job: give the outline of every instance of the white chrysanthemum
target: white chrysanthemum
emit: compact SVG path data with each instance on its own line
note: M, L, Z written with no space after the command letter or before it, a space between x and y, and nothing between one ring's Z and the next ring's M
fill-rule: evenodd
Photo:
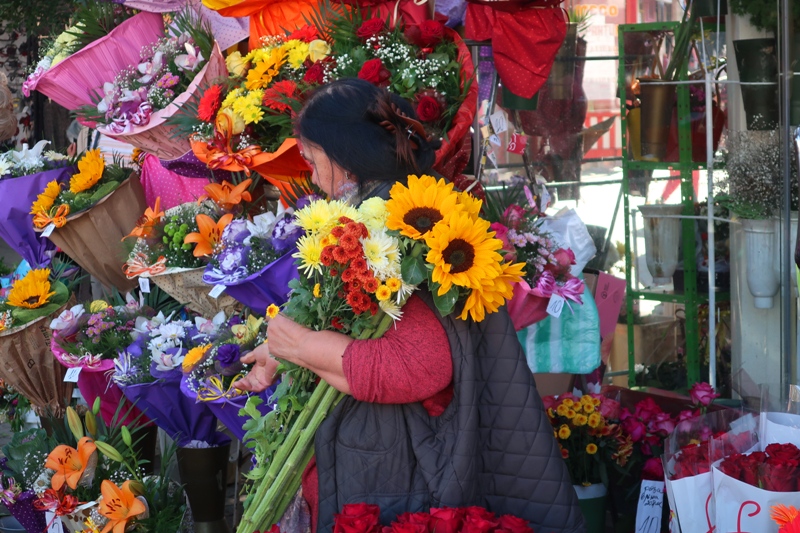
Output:
M366 225L370 232L375 232L384 231L386 222L387 214L385 206L386 201L378 197L374 197L366 200L359 206L358 210L362 218L362 222Z
M389 276L390 272L396 261L390 261L390 257L393 258L399 257L399 245L396 239L393 238L384 232L375 232L366 238L362 238L361 241L368 266L374 273L377 278L384 279Z
M379 301L379 308L394 320L400 320L403 314L400 305L390 300Z
M405 301L417 288L417 287L413 285L407 284L404 281L399 291L397 292L396 297L398 304Z

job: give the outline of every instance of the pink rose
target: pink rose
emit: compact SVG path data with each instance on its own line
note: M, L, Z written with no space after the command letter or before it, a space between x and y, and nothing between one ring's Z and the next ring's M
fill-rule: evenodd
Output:
M689 392L690 398L695 405L704 406L708 406L720 394L716 394L713 388L710 384L702 382L703 383L695 383Z
M624 433L630 436L632 442L637 442L644 438L646 431L646 425L632 415L622 421L622 429Z
M657 415L663 411L655 402L652 398L648 397L636 405L634 415L646 423L647 423Z
M614 400L604 397L601 395L592 395L592 396L601 400L601 402L598 410L603 417L608 420L615 420L619 418L620 414L620 403Z
M545 411L546 410L550 408L556 408L559 402L558 401L557 397L553 395L552 395L541 398L542 399Z
M555 277L558 277L569 274L571 265L577 264L574 253L571 249L560 248L553 253L553 259L556 263L547 265L548 270L552 271Z
M643 478L647 480L658 481L664 481L664 475L663 464L661 458L650 458L644 464L642 472Z
M495 232L495 237L503 242L503 250L508 252L505 256L505 260L511 262L516 261L516 249L511 243L508 238L509 228L499 222L495 222L490 225L490 230Z
M521 207L517 205L511 205L507 207L502 216L502 219L509 228L514 229L519 229L520 224L524 220L525 216L525 210Z
M675 424L670 415L662 412L657 414L651 421L649 425L652 433L659 433L666 438L675 428Z

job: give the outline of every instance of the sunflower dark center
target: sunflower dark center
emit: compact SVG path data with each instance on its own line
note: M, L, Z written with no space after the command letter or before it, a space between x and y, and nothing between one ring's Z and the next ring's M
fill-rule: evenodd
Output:
M404 223L414 228L421 233L425 233L431 230L436 223L443 219L443 215L436 209L428 207L417 207L408 211L403 218Z
M39 296L32 296L23 301L27 304L31 305L35 304L39 302Z
M475 251L470 243L462 239L453 239L445 249L442 254L445 262L451 265L450 273L455 274L467 271L473 264L475 255Z

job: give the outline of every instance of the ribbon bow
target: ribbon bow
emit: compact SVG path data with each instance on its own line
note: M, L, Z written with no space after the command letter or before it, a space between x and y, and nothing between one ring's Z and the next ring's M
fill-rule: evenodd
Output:
M51 208L50 212L41 212L34 215L33 220L34 226L39 229L43 229L52 223L57 229L62 227L66 224L70 209L68 204L61 204L60 206Z
M36 510L43 511L54 511L54 517L67 515L73 513L76 509L79 503L78 499L72 495L65 494L49 488L33 502L33 506Z
M125 265L123 265L122 269L128 279L132 279L138 276L146 274L150 276L160 274L166 270L166 258L162 255L153 265L148 265L146 255L140 252L136 252L133 256L129 258Z
M217 170L230 164L234 163L242 167L246 175L250 177L250 168L253 158L262 151L256 146L250 146L237 152L227 150L223 151L215 148L210 151L211 156L207 165L211 170Z
M551 272L545 271L541 276L536 286L536 291L540 297L549 298L555 294L565 299L570 310L574 315L574 311L569 302L572 301L579 304L583 304L581 296L584 291L584 284L582 280L575 277L571 278L561 286L555 280Z
M213 376L207 379L205 385L200 387L197 391L197 398L199 401L208 402L221 399L226 400L235 398L247 394L233 386L233 383L244 377L242 374L237 374L233 379L230 386L226 389L220 376Z

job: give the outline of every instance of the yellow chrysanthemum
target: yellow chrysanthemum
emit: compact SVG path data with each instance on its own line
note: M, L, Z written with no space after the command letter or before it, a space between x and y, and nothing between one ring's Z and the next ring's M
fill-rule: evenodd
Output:
M447 184L443 178L437 182L434 177L425 175L419 177L411 175L408 179L408 186L397 183L391 188L390 199L386 203L386 208L388 215L386 222L387 227L392 230L399 230L402 235L417 240L425 238L438 222L444 219L446 215L464 208L458 204L458 195L453 192L453 184Z
M394 293L400 290L402 286L402 282L399 278L391 277L386 280L385 285Z
M314 286L313 291L313 295L316 299L321 297L321 286L318 282Z
M30 214L48 213L54 204L56 199L61 192L61 185L54 180L47 184L44 191L37 196L37 200L32 205Z
M474 219L479 218L482 205L482 200L479 199L467 192L458 192L458 204L462 206L467 213Z
M570 419L574 419L576 416L576 411L570 408L568 408L567 412L566 417Z
M244 90L237 87L228 93L221 104L221 108L232 108L234 102L244 94Z
M275 304L271 304L267 307L266 312L267 316L271 319L276 317L279 313L280 312L280 308L276 305Z
M569 407L562 403L556 408L556 412L558 415L566 417L569 411Z
M284 49L287 53L287 61L293 69L297 69L303 66L303 64L309 55L309 44L296 39L294 40L288 41L283 45Z
M321 253L323 248L318 237L314 235L305 235L298 240L297 245L298 251L292 256L301 260L300 270L303 270L306 276L310 276L315 271L322 274L322 264L320 259Z
M362 202L358 209L364 223L371 232L382 231L385 225L387 213L386 208L386 201L378 197L373 197Z
M490 314L498 311L513 295L513 285L521 279L523 274L524 263L511 264L505 263L501 265L502 273L495 278L484 280L484 285L479 289L474 289L470 294L465 302L460 318L465 321L468 314L476 322L480 322L485 318L485 314Z
M187 352L182 363L182 368L184 372L191 372L197 364L201 362L212 345L210 344L207 344L199 346L193 348Z
M89 311L92 313L97 313L106 309L111 306L105 301L99 299L91 302L89 306Z
M87 151L83 158L78 163L78 173L74 174L70 180L70 192L77 194L87 190L94 186L102 177L105 166L105 161L101 154L100 149L96 149Z
M576 414L573 420L574 424L577 426L583 426L587 425L588 421L588 417L586 415L582 414Z
M375 293L375 297L376 297L378 301L384 301L388 300L391 296L392 292L387 286L382 284L378 288Z
M468 213L456 212L441 223L435 225L425 238L426 243L430 249L426 258L427 262L433 265L432 280L440 285L438 296L444 295L453 285L471 289L479 289L490 280L502 274L501 263L502 257L497 251L503 248L503 243L494 237L494 233L489 231L489 222L483 219L473 220Z
M360 221L360 216L357 210L348 204L344 202L336 200L330 202L323 200L317 200L295 213L297 224L306 232L310 234L318 235L322 234L326 235L336 226L340 224L339 218L345 216L353 220Z
M280 68L286 61L288 53L281 47L275 47L268 51L269 55L262 61L256 64L247 74L247 79L245 86L248 90L261 89L268 87L275 77L279 74Z
M8 306L35 309L41 307L49 303L49 299L55 294L55 291L51 291L51 285L49 279L50 273L50 269L37 269L29 271L27 275L14 283L8 295L7 302Z
M597 453L598 449L597 445L593 443L591 443L586 446L586 452L591 455L593 455Z
M599 413L595 412L590 414L588 418L588 424L590 428L596 428L600 427L603 423L603 417Z
M565 398L562 403L564 405L568 407L572 407L575 405L574 401L570 398Z
M559 429L558 432L558 437L564 440L568 439L571 435L571 431L568 425L564 424L562 424Z
M591 414L595 411L595 407L591 403L587 403L582 406L583 411L587 414Z

